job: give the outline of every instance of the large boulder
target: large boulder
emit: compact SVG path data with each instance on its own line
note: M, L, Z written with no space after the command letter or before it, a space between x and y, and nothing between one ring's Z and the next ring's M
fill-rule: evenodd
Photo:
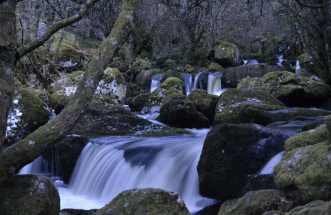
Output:
M150 90L151 86L152 78L153 76L159 73L159 70L144 70L140 72L139 72L137 76L136 77L136 84L142 88L142 90Z
M270 72L280 71L283 70L282 67L275 66L269 65L242 65L244 66L240 66L228 68L224 71L223 70L222 79L222 83L223 87L228 88L236 88L239 82L243 79L249 77L262 77L266 74Z
M278 189L283 191L288 198L292 198L296 201L304 203L315 200L331 200L331 186L330 155L331 149L328 141L323 142L317 143L304 147L296 148L288 152L286 152L281 162L274 168L275 179L275 183Z
M285 107L283 103L278 100L272 95L268 93L262 91L249 89L245 90L241 89L229 89L221 95L221 98L216 106L215 113L214 125L222 123L246 123L251 122L263 125L267 125L274 122L281 121L287 121L292 119L296 117L300 117L305 116L305 117L316 116L325 116L329 114L327 111L309 109L307 108L289 108Z
M110 100L114 100L120 103L123 103L126 96L126 82L124 78L121 74L118 69L114 68L107 68L104 72L104 76L100 82L95 94L96 94L94 98L95 101L104 101L108 102Z
M274 183L274 176L270 174L252 174L254 175L249 175L247 178L247 182L242 192L245 194L246 193L252 191L262 190L271 189L276 189L276 187Z
M169 78L167 78L161 85L157 87L157 89L153 91L144 107L145 111L145 112L150 111L151 111L153 107L156 108L161 106L166 95L168 91L173 90L175 89L180 91L184 94L186 94L185 90L185 86L184 82L177 78L171 77Z
M60 207L60 200L58 192L51 181L47 177L43 176L27 175L19 175L8 178L0 187L0 214L7 215L59 215Z
M284 71L282 72L269 73L260 78L246 78L241 81L238 85L238 89L252 89L261 90L272 94L286 105L290 107L316 107L321 105L331 97L331 91L330 87L325 84L318 82L306 77L296 74Z
M32 89L20 88L16 90L13 101L12 108L9 113L7 123L7 129L6 133L7 139L7 144L11 145L24 138L29 134L34 131L39 127L47 123L51 115L50 111L47 104L40 98L38 97L38 93Z
M236 45L223 41L219 41L217 45L214 48L214 57L218 64L219 63L221 66L226 67L231 67L236 66L239 62L239 50Z
M218 215L260 215L264 212L268 210L274 210L278 209L281 202L284 197L280 191L276 190L259 190L261 191L250 192L246 193L243 197L231 204L223 204L220 208Z
M178 91L177 93L174 92L166 97L160 109L160 113L159 120L164 123L171 126L185 128L200 128L209 127L209 120L201 113L196 110L192 102L185 95Z
M136 189L124 191L117 196L108 204L100 210L96 211L94 215L140 215L144 214L157 215L161 214L166 215L191 215L186 207L184 202L180 196L176 193L154 188L149 188L147 189Z
M215 111L215 108L218 101L218 97L211 95L208 94L207 91L200 89L195 89L189 94L188 98L194 105L197 111L201 112L202 113L209 119L211 125L213 123Z
M275 155L283 150L283 144L290 135L282 130L265 128L254 124L243 125L223 124L218 124L208 134L205 141L197 168L199 176L199 191L201 195L210 198L218 199L222 201L229 199L240 197L246 181L247 176L259 172L266 163Z

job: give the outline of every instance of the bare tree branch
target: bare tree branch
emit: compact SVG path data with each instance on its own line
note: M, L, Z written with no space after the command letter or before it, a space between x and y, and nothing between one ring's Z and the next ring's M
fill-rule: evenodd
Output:
M27 54L28 53L36 49L41 46L55 33L61 29L70 25L82 19L86 13L89 8L99 1L100 0L88 0L80 10L78 13L70 17L57 22L53 24L43 36L39 39L33 40L30 44L24 45L18 48L19 57L21 58Z

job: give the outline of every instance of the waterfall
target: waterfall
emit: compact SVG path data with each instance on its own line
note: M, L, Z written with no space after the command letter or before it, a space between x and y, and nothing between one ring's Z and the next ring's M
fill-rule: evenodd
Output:
M108 137L91 140L82 152L77 163L70 182L69 189L74 196L87 197L100 204L107 204L122 191L135 188L147 188L152 187L177 192L181 195L186 205L191 212L195 212L210 204L215 204L214 200L204 198L199 195L198 184L198 175L196 169L206 134L204 130L204 134L198 137L175 137L153 138L129 137ZM69 200L67 196L61 197L61 208L70 207L70 208L81 207L82 203L77 202L76 205L62 202L62 198ZM66 195L63 189L59 189L60 195Z
M301 69L299 60L297 60L296 63L296 69L295 73L298 74L302 73L301 72Z
M200 72L198 73L194 76L194 81L192 81L193 79L193 75L191 74L185 73L181 73L181 75L184 80L186 88L186 94L188 95L194 90L198 88L198 81L199 75L202 73Z
M207 91L209 94L220 95L227 89L222 89L221 81L222 75L222 73L210 73L208 76L208 84Z
M287 60L283 59L283 54L282 54L277 57L279 62L276 64L279 66L283 66L282 63L282 62Z
M274 168L282 159L285 153L285 151L283 151L273 157L262 169L260 173L261 174L273 174L274 170Z
M152 76L151 87L150 92L152 92L161 84L162 76L164 75L160 74L155 74L157 75Z
M49 177L59 178L60 174L60 170L58 158L57 153L55 147L53 147L44 152L46 153L41 156L40 156L32 162L21 169L18 174L28 174L41 175L45 175Z
M257 60L253 59L251 60L250 60L244 65L258 65L259 63Z

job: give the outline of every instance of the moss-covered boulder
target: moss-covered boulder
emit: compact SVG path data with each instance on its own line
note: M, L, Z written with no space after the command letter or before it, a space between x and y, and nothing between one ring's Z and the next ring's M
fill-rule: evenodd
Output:
M287 108L278 100L272 95L268 93L258 90L246 89L229 89L221 95L221 98L216 106L215 113L214 125L222 123L246 123L251 122L263 125L267 125L274 122L281 121L287 121L292 119L296 117L301 117L324 116L329 115L327 111L309 109L307 108Z
M261 190L259 191L249 192L247 193L237 201L235 203L231 204L223 204L220 208L218 215L260 215L264 212L268 210L273 210L278 209L279 205L281 204L282 198L284 198L283 194L280 191L276 190Z
M100 82L95 94L96 94L94 98L95 101L100 101L107 102L113 100L114 100L120 103L124 102L124 101L126 94L126 82L124 78L121 74L118 69L112 68L108 68L104 71L104 75L103 78Z
M207 117L210 122L211 125L213 122L215 112L215 108L218 101L217 98L212 95L208 95L207 91L200 89L195 89L189 94L188 98L194 105L197 111L201 112L202 113Z
M184 72L190 74L198 73L197 72L197 70L192 66L188 64L187 64L184 69Z
M316 107L321 105L331 97L331 91L330 87L324 84L315 81L309 78L296 74L284 71L282 72L269 73L260 78L246 78L241 81L238 85L238 89L252 89L261 90L272 94L286 105L290 107Z
M7 144L11 145L19 140L26 137L29 134L34 131L39 127L47 123L51 115L50 111L47 104L38 96L40 93L32 89L19 88L15 92L13 101L12 108L9 113L7 123Z
M138 85L130 83L127 83L126 98L134 97L140 94L141 93L145 93L149 92L149 90L147 91L141 91L141 87L138 86Z
M149 70L152 66L151 62L146 59L137 58L130 67L131 70L138 71Z
M209 127L209 120L201 113L196 110L192 102L185 95L178 91L178 93L173 93L166 96L160 109L160 113L159 120L164 123L171 126L175 127L186 128L200 128Z
M64 183L69 184L70 178L80 154L88 142L88 138L78 135L72 134L74 135L69 135L67 136L56 144L56 148L58 156L62 179Z
M330 155L331 149L328 141L324 141L316 144L304 147L296 148L288 152L286 152L281 162L274 168L275 179L275 183L278 189L283 191L289 198L293 198L297 201L302 202L307 202L315 200L331 200L331 172Z
M217 62L218 63L222 66L225 67L229 67L236 66L239 62L239 51L236 45L229 43L225 41L219 41L217 45L214 48L214 57Z
M296 65L296 72L297 74L301 74L303 75L307 73L314 72L316 70L315 66L313 62L313 58L307 53L303 53L305 54L300 55L297 60L299 64L300 65Z
M17 175L9 178L0 185L0 214L7 215L50 215L58 215L60 210L60 200L58 192L51 181L47 177L43 176L27 175Z
M160 73L160 71L156 69L154 70L144 70L138 73L137 77L136 75L136 79L135 83L139 86L140 86L142 90L150 90L151 86L152 78L153 76Z
M151 94L152 93L142 93L138 95L131 100L129 104L131 111L136 112L140 112L143 108L145 105L145 104L148 100Z
M61 112L69 102L73 95L74 94L70 92L72 91L61 90L60 91L54 92L54 93L50 95L50 106L54 111L55 109L55 114L57 114L61 113Z
M208 71L211 72L217 72L222 71L223 73L224 69L221 65L220 65L216 63L211 63L208 67Z
M276 187L274 183L274 176L270 174L251 174L253 175L248 175L247 180L247 182L242 192L244 194L251 191L263 190L270 189L276 189Z
M218 199L222 201L229 199L240 197L247 180L248 175L258 173L267 162L275 155L283 150L283 145L289 134L281 130L267 128L253 124L242 125L224 124L219 124L212 128L208 134L205 141L197 168L199 176L199 191L201 195L210 198Z
M191 215L186 207L184 202L180 196L176 193L153 188L147 189L136 189L124 191L117 196L111 202L101 209L97 211L94 215L139 215L144 214L157 215L161 214L168 215Z
M329 133L326 128L325 125L324 125L317 127L317 128L302 132L293 136L286 140L284 147L287 152L297 148L304 147L309 145L313 145L317 143L323 142L327 140L329 136Z
M228 88L236 88L239 82L243 79L249 77L262 77L266 74L270 72L280 71L282 69L281 68L277 66L267 65L243 65L245 66L240 66L228 68L224 71L223 72L222 77L222 81L223 87Z
M148 100L146 104L144 109L146 109L150 111L153 107L159 107L162 105L163 101L166 96L167 92L175 89L180 91L184 94L186 94L185 90L185 86L184 82L177 78L171 77L172 78L167 78L161 85L157 87L157 89L153 91Z
M309 203L303 206L299 206L293 209L287 213L285 214L292 215L324 215L331 214L331 202L326 202L318 200Z
M77 68L81 66L84 60L84 54L80 48L77 40L75 36L76 35L74 35L70 33L66 33L62 36L61 33L57 33L54 35L54 39L51 45L50 53L50 57L56 61L58 61L59 66L63 68ZM59 45L60 45L60 47L58 53L56 53ZM63 37L62 42L60 37Z

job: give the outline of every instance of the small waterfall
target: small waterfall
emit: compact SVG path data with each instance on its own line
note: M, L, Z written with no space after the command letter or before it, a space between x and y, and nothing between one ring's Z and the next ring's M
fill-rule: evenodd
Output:
M222 73L210 73L208 76L208 84L207 91L209 94L220 95L227 89L222 89L221 81L222 75Z
M42 156L40 156L35 160L21 169L18 174L25 174L44 175L49 177L53 177L58 178L60 175L60 170L58 158L55 147L51 147L53 148L47 150Z
M186 94L188 95L194 90L198 88L198 81L199 75L202 73L201 72L197 73L194 77L194 82L193 79L193 75L191 74L185 73L181 73L181 75L184 80L186 88Z
M81 153L70 182L70 191L76 196L86 197L103 204L107 204L122 191L135 188L147 188L151 187L164 189L170 191L178 192L184 200L186 205L191 212L195 212L210 204L214 204L215 200L205 199L199 195L198 186L198 176L196 168L201 152L206 133L203 129L204 134L196 137L184 137L150 138L128 137L108 137L91 140ZM71 208L75 208L75 205L67 205ZM79 208L81 203L76 203ZM64 191L60 191L60 194Z
M298 74L302 73L301 72L301 69L299 60L297 60L296 63L296 69L295 73Z
M277 57L279 62L276 64L279 66L283 66L282 63L282 62L287 60L283 59L283 54L282 54Z
M244 65L258 65L259 63L257 60L253 59L251 60L250 60Z
M151 87L150 92L152 92L161 84L162 76L164 75L160 74L155 74L157 75L152 76Z
M274 168L282 159L285 153L285 151L283 151L273 157L263 168L260 173L261 174L273 174L274 170Z

